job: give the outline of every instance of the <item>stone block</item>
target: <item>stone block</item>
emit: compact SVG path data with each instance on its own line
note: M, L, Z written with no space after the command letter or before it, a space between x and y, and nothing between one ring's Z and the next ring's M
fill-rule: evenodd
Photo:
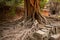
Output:
M49 40L60 40L60 34L54 34L56 35L52 35Z
M58 27L56 26L46 25L47 30L49 28L50 28L52 33L53 34L57 34L58 32Z
M39 30L34 33L34 37L38 40L48 40L50 38L48 36L50 35L48 33L41 30Z

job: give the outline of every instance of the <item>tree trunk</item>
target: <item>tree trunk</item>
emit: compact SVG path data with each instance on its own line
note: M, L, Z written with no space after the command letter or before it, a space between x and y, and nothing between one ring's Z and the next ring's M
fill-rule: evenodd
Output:
M28 19L33 19L34 22L35 18L40 24L41 22L42 20L45 24L46 22L46 21L44 17L40 14L40 5L39 7L40 3L40 0L24 0L25 8L25 21L30 20Z

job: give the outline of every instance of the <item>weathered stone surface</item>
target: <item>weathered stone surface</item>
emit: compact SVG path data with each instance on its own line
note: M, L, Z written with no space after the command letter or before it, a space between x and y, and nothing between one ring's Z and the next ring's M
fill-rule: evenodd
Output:
M49 34L50 33L46 30L45 32L41 30L39 30L34 33L34 37L38 39L36 40L48 40L49 36L48 38Z
M60 40L60 34L54 34L56 35L52 35L50 38L50 40Z
M53 35L54 34L58 33L58 27L54 25L55 26L51 25L46 25L46 28L49 29L49 27Z

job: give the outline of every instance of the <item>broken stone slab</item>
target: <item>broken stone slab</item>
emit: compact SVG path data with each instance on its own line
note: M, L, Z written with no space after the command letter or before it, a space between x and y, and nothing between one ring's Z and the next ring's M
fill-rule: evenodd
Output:
M54 34L56 35L51 35L50 39L48 40L60 40L60 34Z
M49 38L49 33L48 32L44 32L44 31L39 30L37 31L33 34L36 39L39 40L48 40Z
M50 24L56 28L56 33L60 33L60 23L58 22L56 23Z
M60 33L60 27L57 28L57 33Z
M40 30L46 33L47 33L48 36L46 37L50 37L51 33L52 35L51 28L47 28L49 29L45 28Z
M51 25L45 25L45 27L50 28L54 27Z
M58 27L56 26L49 25L45 25L45 26L47 29L50 28L52 33L53 34L57 34L58 32Z

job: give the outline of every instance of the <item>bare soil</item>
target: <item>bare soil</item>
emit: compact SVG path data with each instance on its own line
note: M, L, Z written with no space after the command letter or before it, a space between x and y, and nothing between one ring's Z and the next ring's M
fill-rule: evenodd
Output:
M30 22L27 22L27 24L30 23L29 25L26 26L23 26L23 21L20 21L20 19L12 22L3 22L3 23L0 23L0 40L25 40L27 38L27 40L35 40L33 37L32 39L28 39L29 36L31 36L32 37L32 33L34 33L34 30L38 30L39 29L39 27L35 25L37 22L34 25L31 26L30 24L31 24ZM47 17L48 22L49 21L50 24L48 25L59 26L60 27L59 23L60 24L60 21L55 18L52 17ZM41 24L39 24L40 27L44 27L44 25ZM33 32L31 33L31 32ZM26 24L26 23L25 24ZM28 35L28 36L27 36Z

